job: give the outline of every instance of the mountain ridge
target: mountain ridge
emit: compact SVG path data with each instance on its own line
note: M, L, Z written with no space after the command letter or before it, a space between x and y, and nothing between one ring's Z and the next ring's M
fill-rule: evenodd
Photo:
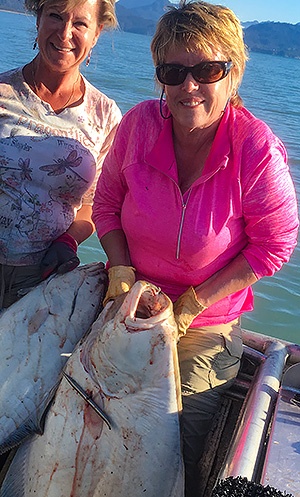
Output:
M260 22L256 21L248 21L242 23L244 30L245 42L250 51L293 58L300 58L300 23L293 24L271 21ZM168 0L119 0L116 4L116 11L120 27L122 31L152 36L158 19L166 11L168 7L174 5ZM25 13L23 2L25 0L0 0L0 10L5 10L14 12Z

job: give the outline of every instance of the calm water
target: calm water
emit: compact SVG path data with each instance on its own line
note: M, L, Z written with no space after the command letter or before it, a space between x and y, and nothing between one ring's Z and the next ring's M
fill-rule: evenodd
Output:
M241 90L241 94L247 107L258 117L266 121L276 134L282 139L288 150L290 167L299 199L300 195L300 147L299 143L300 133L300 60L290 59L261 54L251 53ZM94 49L90 66L82 70L83 74L96 86L109 96L117 101L123 113L141 100L158 96L154 86L153 70L149 46L151 40L147 36L119 32L103 35ZM300 275L299 271L300 259L299 243L289 263L281 271L271 278L265 278L254 285L255 297L255 311L244 316L242 324L246 328L300 343ZM0 68L1 72L28 62L35 54L32 47L35 36L35 21L34 17L4 12L0 12L1 29L0 40ZM80 258L83 263L99 260L106 260L95 235L94 235L80 247Z

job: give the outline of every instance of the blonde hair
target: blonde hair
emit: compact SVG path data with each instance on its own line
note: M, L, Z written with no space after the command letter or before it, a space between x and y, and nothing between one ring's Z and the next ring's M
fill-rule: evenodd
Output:
M244 42L243 31L240 21L233 12L229 8L219 5L215 5L202 1L193 1L181 0L178 7L170 7L166 13L159 19L156 30L151 43L151 48L152 56L155 66L165 62L168 52L175 49L183 48L189 52L201 50L206 56L211 57L211 52L221 51L226 60L232 61L233 65L231 72L232 84L233 87L232 92L231 101L233 105L238 106L242 105L242 100L238 93L238 89L242 80L248 55L247 48Z
M71 11L74 7L82 5L87 0L25 0L24 4L27 11L32 13L37 16L41 10L45 5L62 5L65 11ZM104 25L104 28L111 29L116 28L118 25L115 9L115 0L98 0L98 25Z

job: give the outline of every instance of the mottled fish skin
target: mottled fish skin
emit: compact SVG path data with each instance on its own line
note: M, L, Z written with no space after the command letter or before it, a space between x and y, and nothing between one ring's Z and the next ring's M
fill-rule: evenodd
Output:
M35 432L42 432L41 419L47 405L51 399L59 382L62 369L77 343L89 329L99 314L107 285L107 276L103 263L95 263L78 267L74 270L65 274L52 276L35 288L5 311L0 318L0 454L10 449Z
M95 322L90 333L80 343L66 364L65 371L70 377L74 378L103 410L111 422L111 429L70 385L64 377L56 393L54 401L46 417L45 430L42 436L36 435L20 446L7 474L0 493L0 497L107 497L184 497L183 469L181 452L177 390L178 368L176 345L177 341L177 332L170 300L153 285L139 281L132 287L122 304L122 297L112 304L108 304ZM147 314L139 317L141 311Z

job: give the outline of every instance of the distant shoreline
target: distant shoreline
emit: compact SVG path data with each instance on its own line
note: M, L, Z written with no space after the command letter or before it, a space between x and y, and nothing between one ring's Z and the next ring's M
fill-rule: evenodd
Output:
M266 22L261 22L255 21L248 26L244 28L244 38L250 52L254 52L300 60L300 23L294 24L270 21ZM138 16L133 23L133 19L121 10L117 15L119 20L119 24L122 31L135 34L153 36L154 26L153 21L140 18L141 23L137 23ZM7 12L13 14L21 14L31 18L35 17L33 13L26 11L17 11L5 8L7 6L0 6L0 12Z

